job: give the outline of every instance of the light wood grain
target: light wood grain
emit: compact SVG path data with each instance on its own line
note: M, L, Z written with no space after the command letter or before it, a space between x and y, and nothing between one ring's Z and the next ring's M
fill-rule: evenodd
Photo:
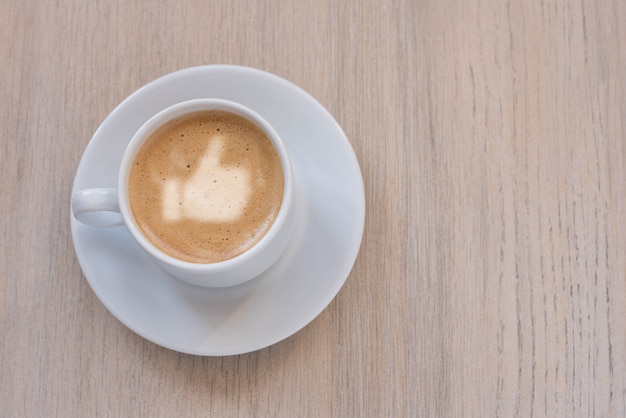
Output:
M76 1L3 0L0 15L0 237L0 417L84 416L477 417L626 417L626 16L626 4L621 1L370 0L352 1ZM138 87L169 72L196 64L237 63L271 71L300 85L327 107L346 131L363 169L367 200L366 234L355 267L339 295L315 321L291 338L261 351L235 357L207 358L184 355L154 345L129 331L104 308L85 281L73 251L69 223L69 196L77 164L93 132L112 109Z

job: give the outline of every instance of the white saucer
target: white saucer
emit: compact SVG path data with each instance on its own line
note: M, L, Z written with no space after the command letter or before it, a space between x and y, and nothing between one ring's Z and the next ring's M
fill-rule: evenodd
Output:
M293 243L282 258L268 272L246 284L224 289L201 288L186 284L170 277L153 263L136 244L124 227L106 228L87 227L72 218L71 224L75 250L85 276L96 295L112 314L133 331L156 344L184 353L213 356L239 354L264 348L294 334L321 313L342 287L356 259L363 233L365 213L364 187L359 165L349 141L334 119L315 99L293 84L272 74L245 67L219 65L195 67L169 74L146 85L127 98L106 118L89 143L79 164L72 192L87 188L115 187L122 154L133 133L151 116L164 108L181 101L203 97L216 97L239 102L257 111L271 123L283 140L291 156L296 180L300 225Z

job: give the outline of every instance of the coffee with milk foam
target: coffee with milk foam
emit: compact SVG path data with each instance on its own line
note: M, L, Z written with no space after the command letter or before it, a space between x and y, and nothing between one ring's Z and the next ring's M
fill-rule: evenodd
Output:
M284 178L280 158L268 136L252 122L241 116L221 110L191 112L168 122L153 133L136 155L129 177L128 192L133 217L145 236L158 248L177 259L198 263L214 263L232 258L246 251L262 238L272 225L280 209L283 195Z

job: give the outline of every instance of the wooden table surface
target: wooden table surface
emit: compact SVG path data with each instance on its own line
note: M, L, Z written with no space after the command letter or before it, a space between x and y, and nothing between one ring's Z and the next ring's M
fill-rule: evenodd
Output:
M179 416L246 417L625 417L626 408L626 4L622 1L457 0L155 1L69 1L2 0L0 19L0 236L0 417ZM294 336L260 351L229 357L199 357L168 350L141 338L119 322L94 295L78 264L71 237L69 198L78 163L94 131L114 107L137 88L169 72L196 65L221 63L244 65L272 72L304 88L333 114L349 138L362 168L367 204L365 232L357 262L339 294L321 315Z

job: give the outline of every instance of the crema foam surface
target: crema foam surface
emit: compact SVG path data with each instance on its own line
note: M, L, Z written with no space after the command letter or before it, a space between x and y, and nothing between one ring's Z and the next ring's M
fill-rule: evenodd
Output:
M178 259L199 263L211 263L233 258L248 249L261 239L275 220L282 202L284 180L280 159L272 143L265 133L252 122L240 116L222 111L202 111L188 114L168 122L151 135L135 157L129 178L129 198L132 213L139 227L150 241L163 251Z

